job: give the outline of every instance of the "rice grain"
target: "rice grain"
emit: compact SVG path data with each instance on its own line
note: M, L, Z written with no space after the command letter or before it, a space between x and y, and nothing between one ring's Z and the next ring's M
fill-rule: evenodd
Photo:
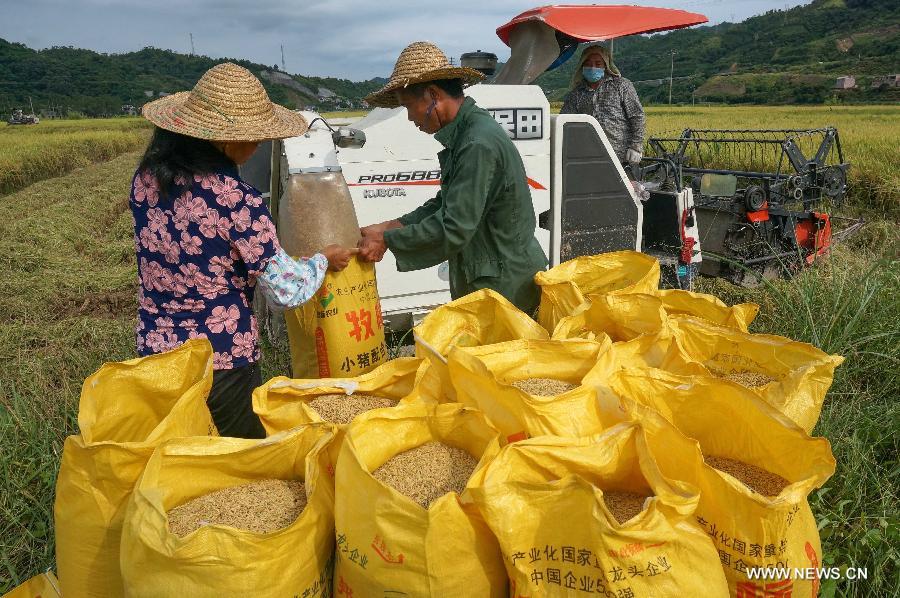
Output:
M735 373L719 375L717 376L723 379L735 382L749 388L755 388L764 386L776 380L776 379L766 374L758 372L742 372L740 373Z
M578 387L578 385L557 379L547 378L529 378L511 382L511 385L529 394L539 396L551 396L558 395Z
M707 464L716 469L732 476L742 483L752 491L765 496L777 496L790 482L782 477L759 467L733 459L717 456L707 455L703 457Z
M603 497L604 502L615 518L620 524L624 524L643 510L645 501L648 497L644 495L626 491L608 490L603 490Z
M298 480L265 479L246 484L224 488L191 500L170 510L168 515L170 533L182 537L206 525L217 524L258 533L265 533L285 528L297 519L306 506L307 500L304 483Z
M348 424L359 414L376 409L396 406L398 400L372 395L355 393L350 395L342 394L330 394L320 395L306 404L313 409L326 421L339 424Z
M394 456L373 472L375 478L406 496L427 510L433 501L450 492L462 493L477 464L477 460L465 450L439 442L429 442Z

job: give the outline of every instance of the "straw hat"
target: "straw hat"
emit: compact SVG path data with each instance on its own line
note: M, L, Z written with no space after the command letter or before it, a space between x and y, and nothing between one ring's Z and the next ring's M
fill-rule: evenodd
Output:
M142 115L160 128L193 137L217 141L258 141L299 136L307 131L308 123L301 115L271 102L262 84L249 70L232 63L222 63L211 68L205 73L190 92L182 92L164 97L144 105Z
M399 106L395 92L414 84L443 79L462 79L464 85L470 85L481 81L485 77L482 73L470 68L451 66L445 54L434 43L421 41L412 43L403 50L398 58L389 81L382 89L369 95L365 99L371 105L380 107L393 108Z

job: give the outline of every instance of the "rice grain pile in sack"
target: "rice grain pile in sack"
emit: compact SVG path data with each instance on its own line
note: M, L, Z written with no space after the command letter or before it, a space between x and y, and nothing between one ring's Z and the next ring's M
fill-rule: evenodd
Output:
M656 259L644 254L632 251L618 251L598 255L575 258L550 269L536 274L534 279L536 284L542 288L538 322L548 331L554 331L560 320L575 313L589 295L632 293L653 293L659 288L660 266Z
M817 524L806 500L811 491L822 486L836 469L829 442L823 438L813 438L747 388L700 376L675 387L663 371L625 370L613 376L611 384L619 395L652 408L675 427L659 424L658 418L640 417L651 449L664 476L686 481L700 489L700 501L694 518L714 543L731 592L736 598L764 595L816 596L819 587L817 579L751 579L747 571L752 568L818 568L823 560ZM684 451L683 437L697 441L691 451Z
M553 341L549 340L522 340L477 347L457 347L452 351L448 362L450 374L460 402L482 411L500 432L504 443L540 435L583 436L599 433L610 424L601 413L594 386L582 386L582 379L595 365L599 356L609 350L613 343L603 334L599 342L584 340ZM528 392L528 387L517 383L536 379L546 385L546 380L562 381L575 387L559 394L549 394L545 391Z
M597 436L575 439L544 436L509 444L476 478L470 493L500 543L511 584L511 597L573 597L591 594L616 598L623 596L656 596L727 597L728 587L716 550L692 517L699 499L696 487L663 477L637 423L622 423Z
M435 309L414 329L417 356L428 359L430 366L425 373L422 383L430 388L430 394L437 394L440 401L451 402L457 400L449 376L447 362L451 349L456 346L479 346L521 339L546 340L549 336L548 332L526 314L519 310L499 293L489 289L483 289L472 293Z
M687 317L675 317L671 319L673 333L686 354L694 361L704 366L712 376L729 379L733 382L749 387L766 401L810 433L817 423L825 397L833 381L835 369L843 362L844 357L828 354L809 344L794 341L780 336L746 333L714 325L700 319Z
M668 316L686 315L700 318L720 326L746 332L759 312L759 305L754 303L741 303L730 307L713 295L693 292L677 289L656 290L655 295L662 300L664 310Z
M270 597L330 595L334 548L333 519L334 490L332 477L323 471L329 466L328 445L333 439L333 427L322 424L309 424L259 440L228 438L190 438L168 441L154 452L132 495L123 527L121 564L128 597L166 598L244 596ZM275 492L274 481L292 481L300 487L301 513ZM194 514L195 524L185 531L180 510L192 506L199 497L212 498L226 490L232 491L232 499L204 502ZM238 511L232 511L240 491L249 492L255 485L258 493ZM252 526L267 526L257 533ZM231 526L216 522L225 519Z
M311 300L297 308L285 311L284 315L291 348L293 375L299 378L326 378L338 376L356 376L370 371L388 360L380 301L377 289L374 264L363 262L354 256L346 268L339 272L328 272L321 288Z
M172 438L207 435L213 423L205 402L212 384L212 347L206 339L195 339L169 352L118 363L107 363L85 380L80 398L78 419L80 434L66 438L57 484L54 508L57 567L62 594L66 596L109 598L124 595L119 565L119 549L122 523L128 499L152 452L161 443Z
M437 497L435 480L448 481L456 488L467 487L465 463L475 464L475 474L499 452L498 433L480 413L458 404L427 405L419 403L362 415L348 428L337 464L335 513L337 552L334 586L334 596L405 596L411 598L450 596L507 597L508 584L498 544L473 504L467 500L468 488L459 495L453 491ZM417 489L417 495L431 494L428 508L396 488ZM430 455L436 461L415 466L414 462ZM464 459L453 458L449 450L465 451Z
M293 379L281 376L273 378L253 391L253 408L269 435L306 423L326 421L343 425L350 422L329 420L328 416L336 414L334 409L321 413L315 409L317 398L321 404L326 401L320 398L325 397L331 402L336 402L341 396L351 398L347 403L357 403L351 399L354 395L386 399L388 403L397 403L412 392L422 360L418 358L398 358L387 362L371 372L352 378L306 379ZM354 405L348 405L346 411L349 417ZM360 401L357 407L361 409L367 406ZM379 403L376 399L371 405Z
M592 339L598 336L607 335L614 343L632 340L644 334L666 334L668 319L661 299L653 295L641 293L610 295L592 295L570 316L563 317L553 331L551 339L560 340L573 338Z

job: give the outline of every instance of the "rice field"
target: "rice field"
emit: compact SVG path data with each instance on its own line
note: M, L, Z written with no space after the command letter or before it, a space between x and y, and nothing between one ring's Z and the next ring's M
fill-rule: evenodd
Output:
M0 497L0 594L54 565L52 506L55 480L64 438L77 430L75 414L82 381L104 362L128 359L134 355L135 273L131 218L127 203L129 181L149 131L139 119L43 122L35 127L0 127L0 196L0 302ZM720 280L702 280L701 291L714 293L727 302L756 301L763 307L751 331L785 335L845 356L814 433L829 438L838 463L837 474L809 498L823 540L823 566L868 568L868 582L824 581L821 596L893 596L900 585L900 435L896 434L900 413L900 254L900 233L897 229L900 199L900 107L650 107L647 111L649 133L677 132L684 128L764 128L837 126L851 167L849 212L865 214L869 223L862 233L836 248L831 258L794 279L751 290L736 288ZM277 346L263 333L263 380L288 372L290 357L286 346ZM22 164L45 164L46 168L26 175ZM9 165L18 165L16 178L4 178Z
M149 123L141 117L82 120L44 120L36 125L0 125L0 196L6 195L41 180L58 176L92 163L106 161L127 151L133 151L145 145L151 130Z

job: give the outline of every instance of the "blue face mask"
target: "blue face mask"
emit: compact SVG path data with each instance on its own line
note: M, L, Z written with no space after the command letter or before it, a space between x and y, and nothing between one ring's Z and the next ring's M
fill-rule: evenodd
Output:
M600 80L604 76L605 72L605 68L593 67L583 67L582 72L585 79L591 83L594 83Z

